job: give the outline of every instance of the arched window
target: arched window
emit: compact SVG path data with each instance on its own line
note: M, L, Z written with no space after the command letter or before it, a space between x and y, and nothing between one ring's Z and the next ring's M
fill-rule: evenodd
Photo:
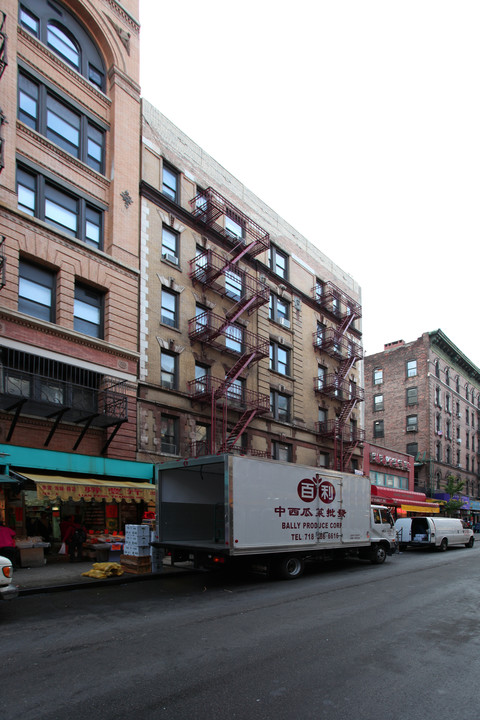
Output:
M70 33L57 22L49 22L47 25L47 42L50 48L77 69L80 69L80 60L81 56L78 44Z
M61 3L54 0L22 0L19 4L19 22L21 26L38 38L66 63L73 67L94 85L105 91L105 66L101 55L95 43L86 28Z

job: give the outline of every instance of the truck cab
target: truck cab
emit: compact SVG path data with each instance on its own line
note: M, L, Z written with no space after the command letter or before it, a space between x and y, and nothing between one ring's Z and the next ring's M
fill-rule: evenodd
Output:
M395 536L394 521L390 511L386 506L371 505L371 541L372 545L371 554L371 560L375 563L382 563L387 555L391 555L395 550Z

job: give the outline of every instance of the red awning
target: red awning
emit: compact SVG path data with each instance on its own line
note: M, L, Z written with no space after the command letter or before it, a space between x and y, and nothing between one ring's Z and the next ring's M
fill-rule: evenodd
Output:
M375 485L371 485L371 495L373 501L387 503L396 507L407 506L418 508L418 511L427 510L433 513L438 506L433 503L427 502L425 493L396 489L391 489Z

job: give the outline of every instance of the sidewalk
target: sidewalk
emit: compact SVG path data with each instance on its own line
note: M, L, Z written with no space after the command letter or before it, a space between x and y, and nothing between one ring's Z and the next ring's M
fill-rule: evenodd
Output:
M54 560L41 567L21 568L14 569L13 576L13 584L18 587L20 596L42 593L64 591L74 589L103 586L133 582L145 581L163 577L169 577L190 572L194 568L189 564L185 563L183 567L172 567L168 564L164 564L161 571L137 575L124 572L122 575L103 579L98 579L82 576L83 573L93 569L94 560L86 560L74 563L62 560Z

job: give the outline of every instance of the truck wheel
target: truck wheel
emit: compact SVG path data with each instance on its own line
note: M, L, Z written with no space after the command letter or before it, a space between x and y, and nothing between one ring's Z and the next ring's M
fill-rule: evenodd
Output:
M386 560L387 552L385 546L381 543L376 543L374 547L372 548L370 556L370 560L372 564L381 564Z
M472 548L474 545L474 538L472 535L469 540L465 545L466 548Z
M442 552L446 551L448 547L448 540L445 538L443 538L438 548L439 551Z
M278 561L276 565L276 574L278 578L286 580L291 580L302 576L304 571L304 562L303 558L296 556L286 556Z

